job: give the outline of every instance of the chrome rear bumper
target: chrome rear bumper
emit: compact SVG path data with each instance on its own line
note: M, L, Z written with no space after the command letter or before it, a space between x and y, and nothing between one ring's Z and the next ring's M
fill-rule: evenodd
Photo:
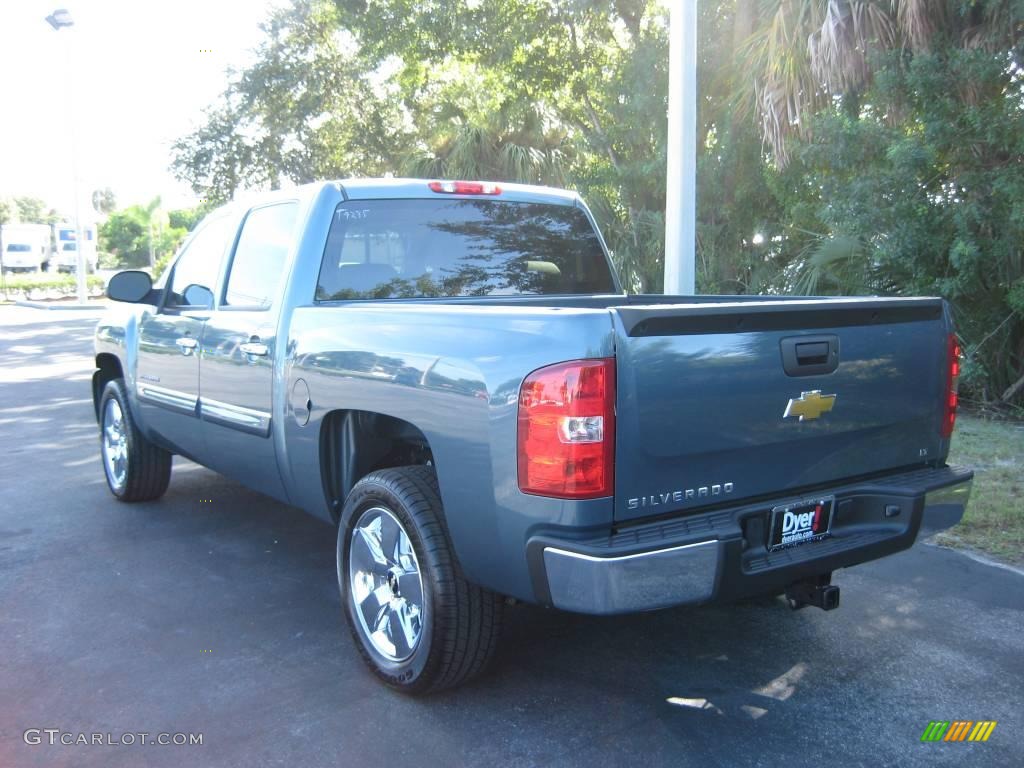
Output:
M532 558L538 602L569 611L593 614L616 614L734 599L781 589L795 581L882 557L909 548L916 540L959 523L969 500L973 472L951 467L923 469L837 487L834 491L839 502L830 536L819 543L773 551L765 550L769 510L775 503L763 502L671 520L655 521L589 540L560 540L547 536L537 536L528 543L528 557Z
M924 537L949 528L959 523L962 518L969 500L972 484L972 478L928 492L925 496L924 509L918 537Z
M687 603L703 602L713 596L717 571L719 541L713 540L616 557L596 557L553 547L544 548L544 560L553 605L563 610L602 614L611 614L654 609Z

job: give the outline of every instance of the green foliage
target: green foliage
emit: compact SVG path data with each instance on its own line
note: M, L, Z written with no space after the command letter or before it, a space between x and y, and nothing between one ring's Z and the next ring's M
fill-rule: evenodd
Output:
M139 206L113 212L99 228L99 247L114 256L119 267L136 267L148 264L149 254L148 223L144 210Z
M151 253L155 262L173 253L189 231L184 224L194 220L198 213L187 210L165 213L160 208L160 201L157 197L148 206L135 205L111 213L99 228L99 249L109 255L104 260L104 266L111 268L128 268L149 266Z
M173 252L169 252L157 259L151 273L151 274L154 281L158 279L169 266L174 254Z
M189 233L214 207L212 203L207 202L193 208L172 210L168 212L168 223L170 227L177 229L182 229Z
M1024 489L1024 453L1020 450L1024 441L1024 426L1018 422L1001 422L961 415L957 421L950 452L950 463L974 469L975 474L970 503L960 524L938 536L939 543L973 547L1019 565L1024 565L1024 517L1021 513L1020 499Z
M34 297L41 293L54 292L63 296L73 295L77 289L77 278L73 275L60 275L41 273L31 274L5 275L3 281L4 291L0 293L7 301L22 297ZM104 282L102 278L96 275L87 275L85 280L90 293L95 293L104 289Z
M52 224L58 222L61 217L57 211L49 207L43 200L28 196L17 196L0 200L0 224L7 223L19 223Z
M1024 170L1019 158L1024 157L1024 90L1004 54L957 49L905 57L893 56L878 68L873 86L862 93L860 114L852 116L840 107L820 112L812 125L812 138L796 144L792 161L778 184L786 209L811 214L804 229L822 234L795 233L794 240L803 244L802 257L796 261L791 288L808 292L940 295L950 300L968 356L965 380L969 395L983 401L996 400L1024 371ZM799 183L808 177L816 182L813 187ZM890 119L898 109L900 121Z
M703 293L935 293L951 300L969 356L964 369L968 395L986 400L1024 397L1010 386L1024 374L1024 282L1021 250L1024 207L1021 50L1024 10L1021 0L892 0L726 0L699 4L701 47L698 72L698 287ZM547 183L578 189L593 209L628 290L657 292L662 285L667 93L667 4L648 0L295 0L270 16L254 65L234 77L199 129L175 144L175 172L210 201L224 201L241 189L335 177L393 174Z
M208 201L224 202L239 189L249 187L277 188L285 181L301 183L317 179L358 175L380 175L395 168L391 161L403 148L403 115L393 89L382 87L376 72L366 70L351 54L351 39L339 27L339 13L327 0L297 0L289 7L274 11L262 28L266 37L257 50L257 63L233 78L219 103L208 108L205 126L175 143L173 150L175 171Z

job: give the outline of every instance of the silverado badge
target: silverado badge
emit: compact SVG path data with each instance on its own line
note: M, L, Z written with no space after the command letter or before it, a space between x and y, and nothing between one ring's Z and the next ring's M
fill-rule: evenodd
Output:
M837 398L836 394L822 395L820 390L802 392L799 398L790 399L784 412L783 418L798 416L800 421L817 419L824 413L831 411Z

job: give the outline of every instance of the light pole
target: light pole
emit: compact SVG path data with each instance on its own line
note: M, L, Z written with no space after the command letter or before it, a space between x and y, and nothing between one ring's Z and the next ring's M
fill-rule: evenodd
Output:
M82 221L77 158L77 119L78 115L75 106L76 94L74 84L74 70L71 52L72 40L65 43L66 65L70 93L71 115L71 143L74 204L75 212L76 270L77 293L79 302L84 304L88 301L84 247L85 239ZM69 11L62 8L56 10L44 19L58 32L63 28L75 26Z
M669 37L670 43L668 103L667 164L664 294L695 295L696 193L697 50L697 0L676 0L671 4Z

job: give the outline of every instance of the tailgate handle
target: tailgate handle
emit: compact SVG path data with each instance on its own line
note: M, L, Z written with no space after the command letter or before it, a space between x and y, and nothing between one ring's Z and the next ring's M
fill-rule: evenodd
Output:
M839 338L833 334L801 336L782 338L780 344L783 366L787 376L804 376L828 374L835 371L839 362Z
M822 364L827 362L829 353L829 346L827 342L808 342L795 344L797 361L799 365Z

